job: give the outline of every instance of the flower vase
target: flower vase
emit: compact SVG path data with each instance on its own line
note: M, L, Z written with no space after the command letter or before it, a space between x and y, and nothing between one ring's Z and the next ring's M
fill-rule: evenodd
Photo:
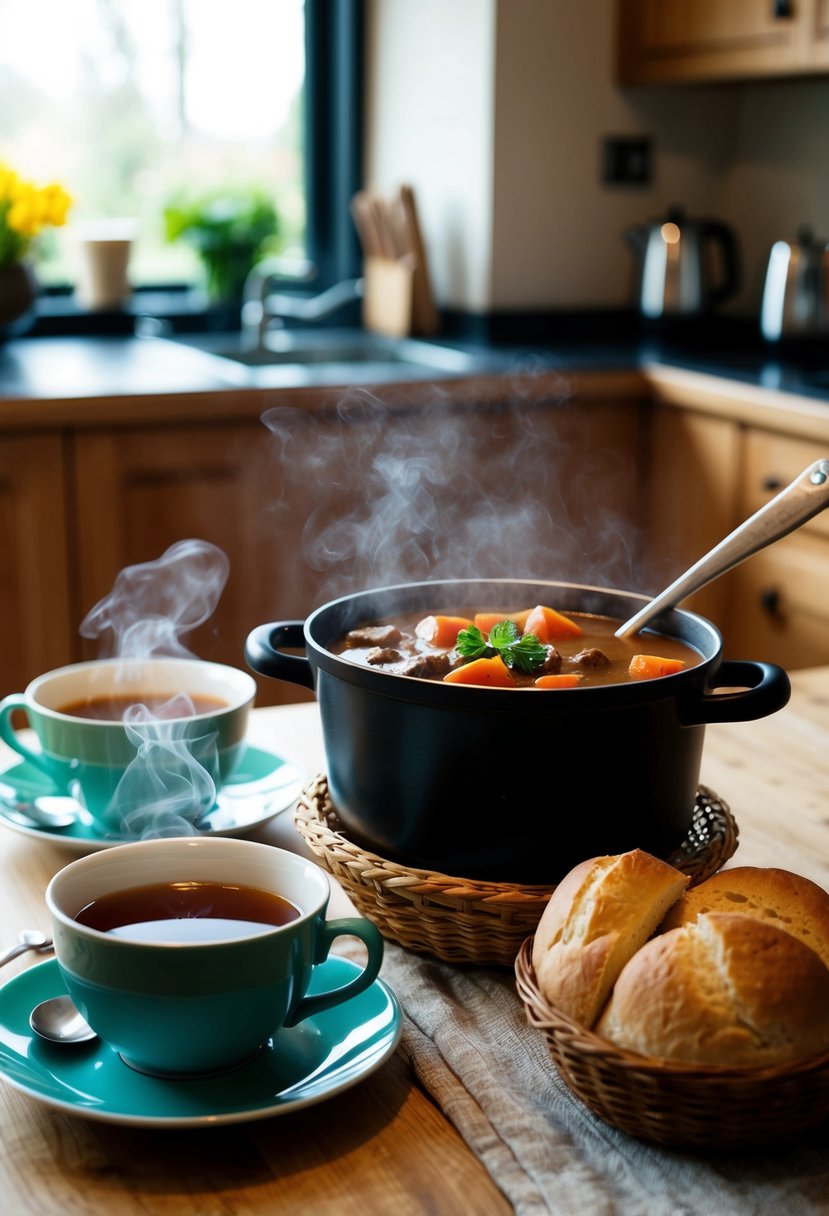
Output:
M30 265L24 261L0 267L0 340L20 335L33 326L35 320L38 290L37 281Z

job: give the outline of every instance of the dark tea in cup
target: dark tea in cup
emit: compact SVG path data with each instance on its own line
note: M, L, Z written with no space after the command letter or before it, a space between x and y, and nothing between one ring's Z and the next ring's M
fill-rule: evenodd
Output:
M71 717L95 720L120 722L130 709L138 705L144 707L155 719L164 720L214 713L228 708L230 703L217 697L198 694L188 694L184 697L171 697L169 693L143 693L137 690L128 695L117 695L91 696L59 706L57 712ZM186 704L186 711L182 713L182 704Z
M160 882L112 892L93 900L80 910L74 919L81 924L132 941L181 943L217 942L256 935L288 923L301 915L300 908L277 893L259 888L216 881L189 880L176 882Z

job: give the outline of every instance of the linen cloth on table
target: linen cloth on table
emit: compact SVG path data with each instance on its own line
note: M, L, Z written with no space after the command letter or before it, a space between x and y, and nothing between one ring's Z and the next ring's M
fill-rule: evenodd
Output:
M543 1033L527 1023L511 970L453 966L414 953L387 941L381 975L394 988L405 1014L401 1046L422 1086L450 1119L520 1216L764 1216L778 1212L791 1216L827 1216L829 1212L829 1131L825 1125L786 1147L705 1156L648 1145L622 1133L592 1114L564 1085L551 1061Z

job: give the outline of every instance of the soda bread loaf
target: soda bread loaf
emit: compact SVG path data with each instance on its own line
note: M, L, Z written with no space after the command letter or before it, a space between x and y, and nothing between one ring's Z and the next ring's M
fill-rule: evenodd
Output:
M531 960L538 985L547 1002L592 1029L622 968L655 931L669 909L684 892L690 879L672 866L638 849L620 855L597 857L579 864L562 879L550 898L535 933Z
M720 871L696 887L689 890L667 913L662 929L670 930L695 920L700 913L715 912L739 913L767 922L787 931L812 948L829 968L829 894L816 883L800 875L776 868L737 867Z
M736 913L700 912L694 920L652 938L624 967L595 1030L620 1047L648 1056L700 1065L775 1065L829 1051L829 970L816 953L796 937L768 921Z

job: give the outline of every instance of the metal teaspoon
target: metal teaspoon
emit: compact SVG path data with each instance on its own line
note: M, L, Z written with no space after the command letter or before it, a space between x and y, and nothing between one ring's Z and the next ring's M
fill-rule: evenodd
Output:
M20 792L11 785L3 781L0 773L0 800L4 805L5 813L16 820L25 821L27 825L52 829L64 828L72 825L78 818L78 804L70 797L59 795L39 795L30 799L21 796Z
M626 638L637 632L662 611L673 606L758 551L793 531L829 505L829 459L819 459L809 466L788 486L728 535L661 593L616 630L615 637Z
M39 1036L51 1042L66 1044L86 1042L97 1038L97 1034L88 1024L74 1005L69 996L63 995L40 1002L31 1012L29 1019L30 1028Z
M25 929L19 934L19 944L7 950L0 958L0 967L29 950L45 951L52 948L52 941L41 931Z

